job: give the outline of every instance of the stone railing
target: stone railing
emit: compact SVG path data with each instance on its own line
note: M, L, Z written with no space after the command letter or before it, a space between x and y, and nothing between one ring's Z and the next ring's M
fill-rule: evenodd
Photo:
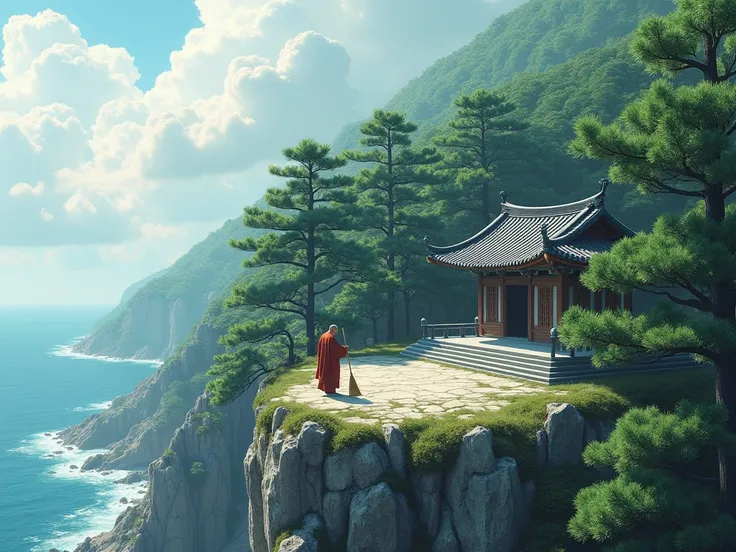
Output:
M421 318L422 338L435 339L440 332L442 338L452 337L452 332L456 333L455 337L461 337L470 336L479 337L479 319L477 316L473 322L466 323L428 324L425 318Z

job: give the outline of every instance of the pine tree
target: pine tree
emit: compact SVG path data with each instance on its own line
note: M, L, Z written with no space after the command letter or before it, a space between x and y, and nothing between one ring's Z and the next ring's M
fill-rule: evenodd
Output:
M596 542L602 544L605 552L655 552L665 550L675 552L727 552L736 548L736 520L720 511L716 480L697 474L716 447L733 449L736 437L726 431L725 424L728 415L725 409L717 405L698 406L682 401L672 413L663 413L654 407L632 409L619 419L608 442L592 442L583 453L586 464L600 468L612 468L617 475L614 479L594 484L581 490L575 500L576 511L568 526L571 537L580 542Z
M353 161L373 164L372 168L362 170L355 181L356 189L360 196L359 205L362 211L361 224L366 228L377 233L377 238L371 240L371 246L379 251L386 270L394 277L398 277L397 255L408 248L421 238L426 228L433 225L432 217L417 212L416 206L423 201L422 186L434 182L434 173L428 169L442 158L434 148L426 147L419 149L412 148L410 134L417 130L417 126L400 113L376 110L372 118L361 126L361 144L368 147L369 151L352 151L344 153L345 158ZM393 286L387 286L387 338L390 342L396 338L395 318L396 296Z
M228 303L232 306L248 305L299 316L305 321L308 355L314 355L316 350L316 302L318 298L350 278L351 274L359 273L361 253L359 248L338 235L337 231L350 228L350 219L341 205L350 201L343 189L352 182L348 177L328 174L346 164L345 159L329 156L330 147L306 138L294 148L286 148L283 152L286 159L295 163L284 167L270 166L269 173L287 179L285 188L270 188L264 199L274 210L265 210L255 207L245 207L244 225L273 231L258 239L249 238L230 242L235 248L256 253L242 264L247 267L284 266L283 275L264 284L254 284L235 287Z
M667 80L656 81L643 96L626 107L620 119L607 126L594 116L579 119L571 149L575 155L612 162L610 176L615 182L636 184L646 194L674 194L703 200L700 208L682 217L662 217L651 232L619 243L608 253L594 257L582 282L591 289L609 288L622 293L634 290L657 294L670 302L649 315L635 317L622 312L597 315L573 308L564 315L561 334L568 347L595 346L595 363L617 362L648 354L663 356L689 352L716 365L716 399L729 413L728 430L736 433L736 210L726 207L726 199L736 191L736 148L733 140L736 127L736 89L731 81L736 74L736 0L678 0L676 10L667 16L645 19L636 30L632 46L633 55L651 71L672 75L687 71L698 71L703 78L701 84L677 87ZM721 494L727 512L736 516L736 457L723 450L719 452Z
M454 101L457 111L455 118L449 124L451 131L435 138L435 143L449 152L443 163L445 169L454 174L454 182L437 188L437 196L444 204L444 210L450 214L469 212L478 214L483 228L491 222L491 186L496 177L496 165L498 161L509 159L509 135L527 129L530 125L511 116L518 107L501 95L485 89L478 89L469 95L463 94Z

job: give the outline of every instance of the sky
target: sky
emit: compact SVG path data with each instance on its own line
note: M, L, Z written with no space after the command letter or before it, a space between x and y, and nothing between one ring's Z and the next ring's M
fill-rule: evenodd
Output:
M280 162L280 151L307 136L329 143L346 123L366 117L435 60L465 44L488 25L499 5L487 0L195 0L1 0L0 9L2 32L0 63L0 305L113 305L127 286L167 266L228 219L239 216L243 206L257 200L274 181L267 173L268 164Z

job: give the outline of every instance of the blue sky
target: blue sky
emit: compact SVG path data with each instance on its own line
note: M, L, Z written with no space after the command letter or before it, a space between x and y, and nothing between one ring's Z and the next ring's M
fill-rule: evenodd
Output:
M67 16L71 22L81 29L83 37L91 44L104 43L114 47L123 47L133 55L141 75L138 86L146 91L153 86L156 76L169 68L169 56L172 51L180 49L189 30L200 25L197 10L192 0L0 0L0 27L5 24L12 15L26 14L33 15L48 8Z

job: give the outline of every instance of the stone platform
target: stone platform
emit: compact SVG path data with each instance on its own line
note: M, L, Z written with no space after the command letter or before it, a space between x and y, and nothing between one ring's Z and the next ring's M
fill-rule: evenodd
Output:
M408 418L420 418L448 413L457 413L460 418L471 418L473 412L497 410L508 403L507 397L550 391L545 386L466 369L443 366L436 363L395 356L376 356L352 359L353 373L363 396L359 397L348 397L349 374L347 361L342 359L341 380L337 395L328 396L318 389L316 380L290 387L284 395L272 400L304 403L311 407L338 414L347 421L361 423L376 421L397 423ZM315 372L311 368L305 371Z

